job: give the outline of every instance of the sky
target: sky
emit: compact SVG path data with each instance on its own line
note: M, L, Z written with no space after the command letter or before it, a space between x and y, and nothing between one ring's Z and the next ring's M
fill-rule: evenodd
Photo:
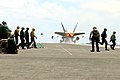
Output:
M120 0L0 0L0 22L5 21L6 21L10 29L14 32L14 31L16 28L16 26L25 27L29 27L31 32L32 27L36 29L36 36L39 38L35 41L40 42L59 42L60 38L57 37L53 40L51 40L51 34L57 31L62 31L61 22L64 24L65 28L69 31L73 31L74 28L77 22L78 22L78 26L76 32L84 32L86 33L83 38L80 38L80 43L87 43L89 42L88 38L89 34L94 26L96 26L100 33L102 33L103 29L106 28L108 29L107 34L108 35L107 39L109 43L110 36L111 36L113 31L114 31L118 32L116 33L117 43L120 44L120 40L119 38L120 32L119 34L120 28L120 22L119 24L120 18ZM41 36L40 33L49 34Z

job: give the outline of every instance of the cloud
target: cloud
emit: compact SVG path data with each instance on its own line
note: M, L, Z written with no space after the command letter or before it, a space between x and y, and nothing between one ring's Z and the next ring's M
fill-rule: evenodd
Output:
M1 15L5 13L13 14L15 14L17 18L17 15L23 17L24 19L26 15L27 18L28 16L32 18L36 19L36 18L41 20L45 19L49 19L58 21L75 22L78 20L79 20L84 23L93 18L95 18L96 19L99 12L105 13L106 14L110 13L113 16L119 16L120 10L120 5L119 7L120 1L118 0L89 0L91 1L87 0L83 0L85 1L79 0L61 0L64 2L70 2L68 3L64 3L66 4L73 3L79 6L76 7L75 5L68 6L70 7L66 6L61 5L63 4L58 4L57 1L53 2L48 1L50 2L44 1L44 2L40 4L37 0L10 0L12 1L8 0L2 0L0 4L1 7L5 9L0 12ZM7 14L5 15L9 16ZM94 11L95 13L92 12ZM10 3L11 2L13 3Z
M69 6L65 6L56 2L48 2L46 1L40 4L37 0L10 0L12 1L7 0L3 0L2 2L1 0L0 6L3 6L1 7L6 9L2 9L2 11L0 13L1 15L5 14L5 16L9 16L17 19L21 19L25 20L30 19L43 21L44 20L52 20L57 22L62 21L66 23L70 23L71 26L71 23L76 23L77 21L81 23L79 24L84 24L92 22L91 20L94 19L94 21L98 21L96 20L99 19L100 12L107 14L110 13L111 15L111 17L117 15L118 17L120 11L119 6L120 1L118 0L108 0L110 1L104 0L89 0L91 1L85 0L84 2L80 0L61 0L64 2L74 3L73 2L77 5L77 7L73 5ZM12 4L10 3L11 1L12 3ZM81 5L78 5L79 3ZM66 4L68 3L64 3Z
M16 24L29 25L35 24L40 25L47 26L45 27L43 28L49 27L49 25L53 26L57 24L58 22L59 24L57 25L61 25L60 24L61 21L66 24L66 28L72 27L72 30L75 25L78 21L80 25L85 24L89 22L89 24L94 17L94 20L98 18L97 17L96 14L88 13L83 11L83 8L81 11L80 7L68 6L70 7L65 6L61 4L59 4L55 2L44 2L41 4L38 3L37 0L12 0L12 2L13 4L10 3L10 1L6 0L2 2L5 4L3 5L4 4L0 4L1 6L5 8L6 9L1 11L3 12L0 12L0 14L9 17L7 18L11 18L12 16L12 20L8 20ZM79 2L79 0L74 1L72 0L69 1L70 2L72 3L72 1L75 3L76 1ZM54 23L54 25L52 24L50 23ZM56 29L55 27L54 29ZM16 5L13 5L14 4ZM47 22L47 25L46 24Z
M61 0L64 2L76 3L81 2L81 0Z
M47 1L43 3L40 6L39 3L38 4L37 0L10 0L12 1L7 0L3 0L0 4L0 6L1 6L6 9L1 12L0 13L3 14L4 14L4 12L12 14L15 14L17 18L17 14L18 16L20 15L22 17L28 16L33 18L37 18L38 20L38 18L42 20L43 19L48 19L60 21L64 21L77 22L75 21L76 19L79 20L79 18L78 16L80 16L80 11L77 9L80 9L73 6L69 7L66 7L61 4L59 6L58 4L54 2L55 3L47 2ZM73 1L75 0L70 0L68 1L70 2L76 2L76 1L78 2L79 0ZM67 1L69 0L63 0L63 1ZM12 3L12 4L10 3L11 1Z
M2 7L11 8L23 8L24 6L25 1L23 0L1 0L0 3L1 8ZM18 5L18 3L19 3L19 4Z
M120 4L119 6L120 2L119 0L108 0L110 1L106 0L91 0L81 6L84 8L86 8L90 10L98 11L110 14L115 15L119 15L120 13Z

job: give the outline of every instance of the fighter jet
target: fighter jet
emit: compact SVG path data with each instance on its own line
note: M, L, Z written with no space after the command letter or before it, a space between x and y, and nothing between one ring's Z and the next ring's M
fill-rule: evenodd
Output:
M65 28L62 22L61 23L63 30L63 32L55 32L55 34L57 34L61 36L62 36L62 40L60 40L60 43L73 43L74 42L75 44L76 40L74 40L75 36L85 34L84 32L79 33L75 33L75 31L77 27L78 23L76 25L73 31L72 32L68 32Z

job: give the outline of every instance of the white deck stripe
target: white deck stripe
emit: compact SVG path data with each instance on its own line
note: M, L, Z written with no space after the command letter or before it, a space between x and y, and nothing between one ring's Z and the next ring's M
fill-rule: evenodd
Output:
M72 53L68 51L68 50L64 48L60 45L58 45L58 46L68 53L70 55L72 55Z
M32 80L41 72L39 71L38 71L30 77L30 80Z

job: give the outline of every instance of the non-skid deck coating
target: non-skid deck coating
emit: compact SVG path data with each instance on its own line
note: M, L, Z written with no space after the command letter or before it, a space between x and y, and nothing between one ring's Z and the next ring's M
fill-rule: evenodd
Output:
M27 49L25 50L19 49L19 53L17 54L0 54L0 80L120 80L120 50L118 47L116 50L104 51L104 48L100 48L101 52L97 53L98 52L90 52L91 47L89 46L74 45L66 44L44 44L44 47L46 48L31 49Z

